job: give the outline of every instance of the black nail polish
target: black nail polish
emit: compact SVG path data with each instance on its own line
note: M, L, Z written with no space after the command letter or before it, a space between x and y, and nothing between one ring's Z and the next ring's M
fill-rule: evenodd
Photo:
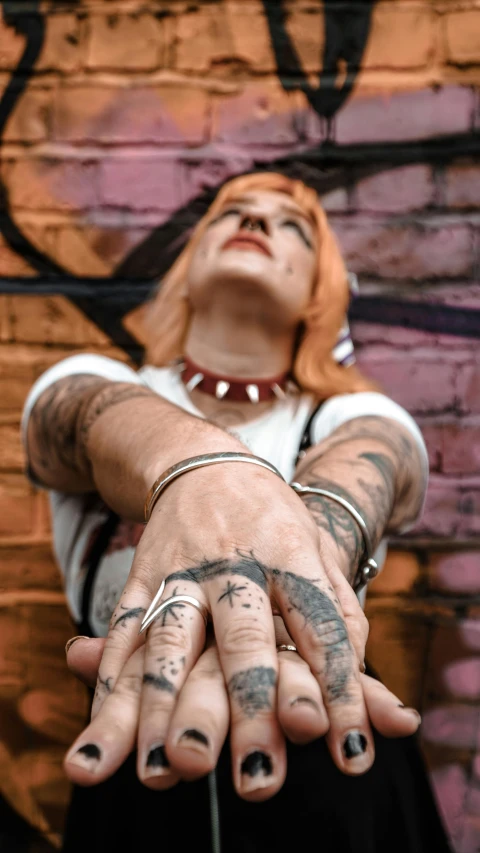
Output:
M242 763L241 768L241 773L246 774L251 777L255 777L261 773L265 776L271 775L273 771L273 767L271 759L268 755L260 751L255 751L247 756Z
M208 747L209 745L209 740L205 734L198 730L194 729L186 729L179 738L179 742L183 740L193 740L204 745Z
M83 755L87 758L97 760L97 761L101 759L101 751L97 745L92 743L89 743L84 745L77 750L77 754L79 753Z
M160 745L151 749L148 755L146 765L148 767L160 767L169 768L170 764L166 755L164 745Z
M367 740L365 736L359 732L350 732L346 739L345 739L343 748L344 754L347 759L351 759L364 753L367 747Z

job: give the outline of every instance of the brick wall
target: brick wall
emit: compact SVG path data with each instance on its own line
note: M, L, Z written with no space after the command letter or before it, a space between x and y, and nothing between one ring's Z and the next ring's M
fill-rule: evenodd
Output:
M27 484L18 429L23 400L34 379L50 365L74 351L101 352L127 361L134 352L125 328L135 329L135 310L145 296L145 282L161 272L163 256L173 257L175 237L200 214L209 193L234 174L259 166L280 168L303 177L318 188L351 270L359 276L361 292L351 311L360 365L417 418L429 447L432 475L424 516L417 529L393 544L385 572L371 587L368 606L371 629L369 657L389 686L423 713L423 743L441 807L458 853L473 853L480 847L480 666L480 569L480 334L479 246L480 6L473 0L395 0L373 3L239 0L193 3L180 0L115 0L47 2L4 4L0 40L0 463L0 790L25 818L59 843L68 790L61 772L61 758L86 714L86 694L65 670L62 646L72 632L51 550L46 497Z

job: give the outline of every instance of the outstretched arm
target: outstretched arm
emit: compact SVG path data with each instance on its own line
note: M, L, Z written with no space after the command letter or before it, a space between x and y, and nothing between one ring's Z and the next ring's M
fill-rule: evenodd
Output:
M143 520L143 507L146 494L154 481L166 468L186 457L203 453L236 450L247 451L240 441L209 422L186 413L143 385L112 381L90 374L76 374L57 380L41 394L32 411L27 427L27 447L30 470L37 480L53 490L75 493L97 490L107 504L122 516L134 520Z
M417 443L409 430L397 421L387 417L375 416L355 417L338 427L330 437L310 449L297 467L294 479L300 483L334 492L354 506L366 522L373 546L376 547L385 533L400 531L415 520L423 503L428 473ZM358 525L349 513L339 504L324 496L309 494L301 497L320 529L322 543L334 549L337 564L352 584L364 547L362 535Z

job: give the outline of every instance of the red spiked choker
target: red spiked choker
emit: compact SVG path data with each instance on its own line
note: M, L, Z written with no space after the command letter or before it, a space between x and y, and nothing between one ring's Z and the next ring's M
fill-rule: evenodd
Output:
M285 388L288 378L287 372L270 379L254 380L256 379L241 380L226 376L219 375L200 367L185 356L180 367L182 380L189 392L196 388L204 393L214 396L220 400L228 400L242 402L258 403L270 400L276 397L281 399L285 397Z

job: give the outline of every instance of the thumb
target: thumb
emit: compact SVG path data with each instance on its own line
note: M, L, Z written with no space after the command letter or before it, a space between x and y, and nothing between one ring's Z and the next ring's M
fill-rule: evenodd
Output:
M105 638L92 638L80 637L74 639L70 646L67 645L66 652L67 666L73 674L89 687L95 687L97 679L98 670L102 657L106 640Z

